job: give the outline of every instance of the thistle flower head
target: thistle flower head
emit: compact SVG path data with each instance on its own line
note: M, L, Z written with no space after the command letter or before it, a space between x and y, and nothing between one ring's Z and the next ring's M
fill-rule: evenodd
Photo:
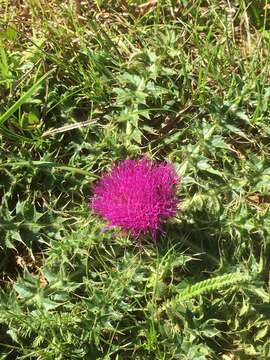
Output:
M94 193L90 205L95 212L103 217L109 222L109 226L116 226L128 231L134 236L137 237L142 234L150 233L155 240L157 231L162 229L162 223L167 219L175 215L177 209L178 199L176 195L176 188L179 181L177 174L172 165L166 162L158 163L145 158L138 160L125 160L121 162L109 172L103 175L98 183L94 187Z

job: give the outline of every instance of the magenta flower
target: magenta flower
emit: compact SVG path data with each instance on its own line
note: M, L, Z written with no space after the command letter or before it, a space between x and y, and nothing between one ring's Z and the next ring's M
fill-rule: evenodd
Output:
M158 163L145 158L138 160L125 160L121 162L108 173L104 175L94 188L94 196L92 197L90 205L95 212L105 218L109 223L109 227L116 226L128 231L134 236L137 237L142 234L150 233L155 240L157 231L162 229L162 223L167 219L175 215L177 210L177 205L179 201L176 195L177 185L179 181L177 174L172 165L166 162Z

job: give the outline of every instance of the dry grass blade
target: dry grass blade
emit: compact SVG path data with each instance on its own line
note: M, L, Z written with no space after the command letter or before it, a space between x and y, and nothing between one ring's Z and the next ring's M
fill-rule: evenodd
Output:
M141 15L145 14L145 13L154 9L154 8L157 4L157 0L151 0L147 2L142 4L137 7L137 12Z
M42 136L42 137L46 137L60 133L66 132L72 130L82 128L91 125L95 125L96 123L96 121L90 120L86 121L85 121L70 125L69 125L54 129L50 129L43 133Z

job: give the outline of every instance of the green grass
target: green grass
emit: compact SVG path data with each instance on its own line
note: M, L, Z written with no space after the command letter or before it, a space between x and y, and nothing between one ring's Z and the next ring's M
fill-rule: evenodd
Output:
M142 1L99 1L87 2L26 0L22 6L16 1L6 0L0 3L0 265L0 359L118 359L197 360L210 359L235 360L270 359L270 297L269 293L270 237L270 81L270 9L267 1L178 1L162 0L144 7ZM142 239L140 243L114 230L102 232L105 222L90 212L88 205L92 185L102 172L120 159L135 158L145 154L157 160L169 159L182 177L179 191L181 210L166 226L166 235L154 243L149 239Z

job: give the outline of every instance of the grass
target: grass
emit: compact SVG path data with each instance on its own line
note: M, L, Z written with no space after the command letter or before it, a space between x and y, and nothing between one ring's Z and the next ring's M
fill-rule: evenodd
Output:
M270 359L269 249L270 229L270 154L269 137L270 11L268 1L161 1L144 3L140 1L95 1L91 2L26 0L23 5L16 1L6 0L0 4L0 199L0 274L0 359L197 359ZM93 183L113 162L127 158L135 158L144 154L158 160L169 159L182 177L178 193L182 200L178 215L166 225L166 235L154 243L147 238L138 246L135 240L114 230L101 232L105 222L89 211L88 203Z

